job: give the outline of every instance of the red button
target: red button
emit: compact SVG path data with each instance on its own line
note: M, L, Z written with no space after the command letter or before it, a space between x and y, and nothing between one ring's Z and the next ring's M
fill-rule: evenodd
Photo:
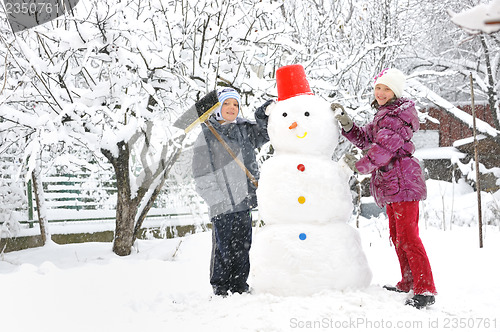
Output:
M305 170L305 166L303 164L299 164L297 167L298 170L302 172L306 171Z

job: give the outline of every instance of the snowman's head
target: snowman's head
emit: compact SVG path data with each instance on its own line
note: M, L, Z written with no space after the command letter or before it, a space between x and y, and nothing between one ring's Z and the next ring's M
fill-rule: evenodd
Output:
M277 102L271 110L269 116L268 131L271 143L277 153L281 152L320 155L326 155L330 157L338 144L339 134L339 130L337 122L334 117L334 113L330 108L330 104L326 101L319 97L314 95L301 95Z

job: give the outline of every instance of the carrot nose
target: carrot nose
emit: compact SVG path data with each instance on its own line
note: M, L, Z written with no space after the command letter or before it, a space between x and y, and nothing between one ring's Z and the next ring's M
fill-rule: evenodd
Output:
M296 122L292 123L292 124L289 128L290 130L296 128L298 126L297 123L298 122Z

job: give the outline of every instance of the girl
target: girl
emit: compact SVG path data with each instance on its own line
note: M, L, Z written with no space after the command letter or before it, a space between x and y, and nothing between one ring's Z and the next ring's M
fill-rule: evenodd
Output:
M436 291L428 258L420 237L418 228L419 208L419 201L426 199L426 186L423 172L417 159L413 155L415 148L411 140L413 135L419 128L419 121L414 102L402 97L405 81L404 73L396 69L385 69L375 77L374 101L372 105L377 111L373 121L364 127L357 127L339 104L332 104L332 110L340 108L335 114L342 127L342 134L357 147L368 152L354 166L360 174L371 174L370 191L379 207L385 206L389 221L390 238L394 244L401 270L402 280L394 286L383 286L388 290L407 293L413 290L414 296L405 303L420 309L434 303Z
M255 184L250 181L242 169L214 134L204 123L202 131L195 144L193 160L193 174L197 191L209 207L209 212L212 224L212 248L210 280L215 295L227 296L228 292L235 293L248 292L249 288L247 282L250 266L249 257L252 235L252 222L251 209L257 205ZM251 122L240 117L240 96L237 91L231 88L224 88L218 92L218 99L221 105L208 120L210 124L254 177L258 179L258 172L255 149L260 147L269 140L267 132L267 116L264 112L270 101L261 106L255 113L256 122Z

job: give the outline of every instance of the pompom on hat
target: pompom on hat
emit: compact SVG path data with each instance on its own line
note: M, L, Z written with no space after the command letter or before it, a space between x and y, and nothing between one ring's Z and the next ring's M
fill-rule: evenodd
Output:
M296 96L303 95L313 95L306 77L304 69L302 65L298 64L279 67L276 72L276 79L278 95L278 101L282 101Z
M404 74L400 70L392 68L390 69L386 68L381 72L374 78L374 85L383 84L389 87L395 94L396 98L400 98L402 96L404 89L406 79Z
M224 119L221 112L222 106L226 100L232 98L237 100L238 104L238 117L240 116L241 106L241 98L239 94L235 89L227 87L228 88L223 88L219 90L218 91L218 99L221 104L218 108L214 113L216 120L224 120Z

